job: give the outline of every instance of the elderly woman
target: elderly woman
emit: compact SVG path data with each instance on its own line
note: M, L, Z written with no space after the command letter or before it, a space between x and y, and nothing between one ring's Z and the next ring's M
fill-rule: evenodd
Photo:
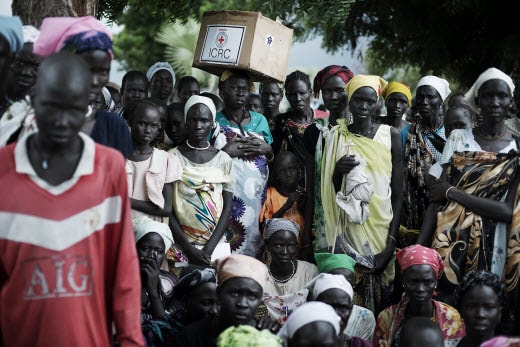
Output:
M231 157L226 153L213 147L207 140L213 125L216 113L215 107L211 99L198 95L190 96L184 107L184 111L187 137L185 142L169 151L179 159L183 167L182 180L174 182L173 191L173 215L170 219L170 225L176 241L187 256L190 263L198 265L209 265L213 253L217 247L223 252L230 254L229 244L225 242L224 234L231 214L234 183L233 163Z
M395 128L382 124L373 123L371 113L376 106L382 89L386 86L386 82L378 76L366 75L355 75L345 87L349 97L349 109L352 113L353 123L348 126L345 119L337 120L338 125L332 129L326 140L321 176L321 190L325 220L325 230L328 244L333 249L338 248L355 259L361 269L355 287L357 303L377 313L389 303L394 275L393 259L395 247L395 238L398 232L402 195L402 161L399 134Z
M234 193L232 213L227 230L227 236L230 243L232 252L255 256L259 255L262 244L262 237L259 227L259 216L263 203L269 171L267 160L273 161L274 157L271 148L272 137L265 117L258 113L246 110L245 106L247 102L250 92L255 87L246 73L240 70L228 70L223 73L220 79L219 88L224 105L224 109L216 114L217 127L214 131L212 141L215 147L221 149L232 157L236 180Z
M288 347L300 347L309 346L318 347L333 346L338 347L342 345L343 336L341 335L340 324L341 319L336 313L333 307L322 302L316 301L305 303L300 307L289 317L287 321L277 334L284 340Z
M464 320L466 329L466 336L462 338L456 347L479 347L484 342L494 337L496 329L500 321L505 295L505 286L497 275L485 270L476 270L465 275L460 284L458 291L458 305L461 315Z
M415 121L401 129L401 139L404 162L404 202L402 211L401 222L407 229L420 230L425 212L429 203L429 197L426 179L430 167L436 162L440 160L445 140L443 121L443 103L450 93L449 84L447 80L434 76L424 76L419 81L416 89L415 106L417 112Z
M353 288L343 275L337 275L325 273L321 273L305 286L310 289L310 298L314 301L319 301L331 305L341 319L340 324L340 329L343 333L343 346L350 347L370 347L371 345L369 341L361 338L345 334L348 322L353 309Z
M438 296L448 303L454 303L453 292L465 274L476 269L489 269L503 279L506 285L507 296L503 314L505 321L499 326L506 332L520 331L520 309L517 304L506 304L511 300L515 303L518 297L518 280L520 276L520 246L517 241L520 237L520 217L518 201L518 184L520 180L518 169L518 143L504 123L508 116L512 101L514 85L510 77L498 69L490 68L481 74L467 94L469 104L479 111L483 121L475 129L453 130L447 143L443 156L445 176L434 183L430 189L432 198L445 205L437 213L437 227L432 240L432 248L436 249L446 262L446 269L439 281Z
M271 259L268 265L269 279L265 288L263 301L267 308L269 316L280 323L283 323L295 308L306 302L308 291L304 286L318 274L317 266L308 262L300 260L295 260L300 229L298 225L291 220L280 218L274 218L266 221L264 236L267 248Z
M307 199L306 204L306 215L304 232L302 236L303 246L305 246L303 255L312 258L311 245L313 230L315 235L314 250L319 251L328 248L324 225L324 217L321 194L321 169L324 143L330 129L337 124L337 119L348 119L347 105L348 99L344 86L355 76L347 66L329 65L318 72L314 79L313 87L314 97L319 98L321 94L325 106L329 112L328 117L314 119L313 123L306 128L302 138L305 148L305 167Z
M90 100L94 100L98 94L109 81L111 62L113 58L113 49L110 30L102 23L91 15L83 17L48 17L43 20L40 30L40 34L33 47L33 52L40 57L44 57L61 50L71 51L83 58L89 66L92 74ZM96 142L117 149L126 157L132 153L132 142L128 126L123 118L112 112L100 109L87 114L81 131L89 136Z
M399 346L400 333L402 325L407 319L414 317L428 317L435 321L442 330L445 341L445 346L454 346L452 339L457 341L464 336L464 325L457 310L449 305L432 299L437 283L438 273L444 269L444 263L440 256L435 250L419 245L413 245L402 249L397 254L397 260L401 272L405 294L398 304L387 307L378 315L376 329L373 341L373 347L382 347Z
M170 341L174 333L173 327L170 319L173 312L169 310L171 302L173 290L176 280L170 273L160 268L167 251L173 242L170 230L166 224L154 221L146 216L134 218L133 223L141 273L142 288L141 301L142 312L141 317L142 329L148 346L162 346Z

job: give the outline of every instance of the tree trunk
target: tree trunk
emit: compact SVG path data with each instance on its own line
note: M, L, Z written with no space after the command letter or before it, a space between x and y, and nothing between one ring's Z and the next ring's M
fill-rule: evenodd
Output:
M20 17L24 25L32 25L39 28L43 19L46 17L67 16L72 17L78 17L90 15L96 17L98 6L98 0L13 0L12 5L12 14Z

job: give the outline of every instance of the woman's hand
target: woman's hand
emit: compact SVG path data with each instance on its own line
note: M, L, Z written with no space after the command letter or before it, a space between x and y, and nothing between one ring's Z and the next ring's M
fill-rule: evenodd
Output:
M349 156L345 155L339 159L335 166L334 171L335 174L347 174L355 167L360 163L356 158L355 156L351 155Z
M267 316L262 316L257 322L256 328L259 330L269 330L271 333L276 334L280 328L280 326L277 322L272 320L271 318Z
M259 138L255 133L248 132L249 137L247 137L247 143L241 146L244 151L246 156L252 156L265 155L272 154L272 148L263 138Z
M146 257L140 259L140 263L142 279L142 284L143 288L151 297L159 295L158 288L159 280L160 268L155 259Z
M437 179L432 181L429 187L430 199L430 201L436 202L441 204L446 202L446 193L449 188L453 186L444 180L440 179Z
M198 265L203 266L209 266L211 261L211 257L207 255L201 250L195 247L191 247L189 251L187 253L188 260L190 264Z
M248 143L248 139L244 138L242 138L234 137L227 141L226 145L221 149L233 158L238 157L244 157L245 155L244 145Z
M375 260L375 264L374 268L368 268L361 266L358 268L360 272L367 274L374 274L378 275L382 273L387 268L388 264L394 253L395 247L393 243L388 243L387 246L383 252L379 253L374 256Z

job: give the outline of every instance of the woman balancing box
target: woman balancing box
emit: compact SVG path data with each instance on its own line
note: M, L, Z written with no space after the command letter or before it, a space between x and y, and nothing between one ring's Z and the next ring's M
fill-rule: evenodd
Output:
M293 30L284 26L280 23L265 17L260 12L238 11L206 11L203 15L197 45L194 56L193 66L219 76L227 69L238 69L247 70L253 81L266 82L284 82L286 75L286 71L292 40Z

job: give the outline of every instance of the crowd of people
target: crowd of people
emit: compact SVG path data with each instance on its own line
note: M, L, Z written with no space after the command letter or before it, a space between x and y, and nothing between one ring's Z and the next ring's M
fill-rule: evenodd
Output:
M439 347L520 346L520 141L516 131L520 113L511 76L494 67L486 68L467 92L451 91L449 80L433 75L421 76L414 91L400 81L387 81L380 76L357 74L341 64L323 67L313 80L301 70L288 74L284 83L262 82L257 90L247 71L229 68L220 75L218 91L203 91L194 76L177 77L169 62L154 62L147 71L131 70L124 75L121 86L109 80L113 51L110 31L95 17L45 17L40 28L24 25L17 16L0 17L0 189L6 197L0 205L0 344L12 346L264 346ZM312 97L322 98L324 109L311 108ZM285 96L290 106L284 113L279 106Z

